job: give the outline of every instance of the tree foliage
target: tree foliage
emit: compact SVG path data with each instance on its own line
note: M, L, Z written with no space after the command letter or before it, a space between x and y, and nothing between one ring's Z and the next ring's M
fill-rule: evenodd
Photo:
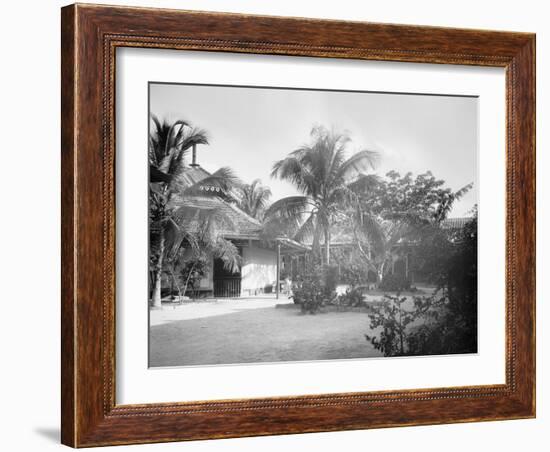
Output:
M161 288L165 259L175 259L185 243L191 247L200 240L195 235L198 229L196 225L205 226L210 233L216 229L216 223L230 221L218 210L184 202L190 196L225 197L239 182L230 168L221 168L210 176L198 181L188 177L186 173L191 170L186 161L186 155L192 147L201 144L209 144L206 132L192 126L188 121L178 120L173 122L161 121L155 116L151 114L151 123L148 154L149 160L149 208L150 242L150 267L152 271L152 304L159 307L161 303Z
M299 241L311 238L314 251L320 256L320 238L324 235L326 259L327 264L330 259L330 229L337 216L354 195L352 185L368 184L365 180L373 177L366 174L367 169L374 167L378 157L378 153L368 150L361 150L348 157L347 149L351 140L349 135L331 130L321 126L315 126L311 132L311 142L300 147L273 165L271 176L292 183L302 195L287 197L274 202L266 212L266 220L277 225L276 229L291 231L291 237Z
M446 255L438 253L431 254L430 264L435 270L436 282L445 297L438 322L427 323L411 333L411 349L414 354L434 354L471 353L477 351L477 326L478 322L477 307L478 282L477 275L477 212L474 212L474 217L464 228L449 238L450 246L441 248L448 250ZM431 246L423 251L429 255Z
M386 296L386 303L370 316L370 328L382 328L378 334L366 335L367 340L387 356L473 353L477 352L477 214L473 218L460 232L446 236L446 246L442 245L443 235L436 234L438 253L431 254L435 249L429 245L423 251L433 260L432 265L437 266L438 284L436 292L429 296L413 296L413 305L409 310L402 307L407 297ZM412 325L415 320L419 320L418 324Z
M271 195L271 191L268 187L263 185L259 179L255 179L251 184L243 184L240 188L241 197L239 201L239 208L252 217L258 220L263 220L265 211L268 206Z
M410 172L402 176L397 172L392 171L370 186L368 191L358 192L357 202L348 214L354 227L354 234L358 250L365 264L378 275L378 281L382 281L389 268L389 264L395 252L406 253L410 251L406 244L413 244L424 237L429 236L439 229L440 223L446 218L454 203L471 189L472 184L467 185L455 192L448 188L443 180L436 179L430 171L415 177Z

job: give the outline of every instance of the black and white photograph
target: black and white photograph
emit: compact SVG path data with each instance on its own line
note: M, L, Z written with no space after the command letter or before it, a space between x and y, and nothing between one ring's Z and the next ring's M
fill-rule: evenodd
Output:
M309 89L286 87L233 86L150 82L148 122L149 198L149 261L147 302L149 311L149 364L150 368L469 354L478 353L477 238L478 206L478 97L470 96Z
M45 452L104 447L119 452L281 452L475 452L489 442L495 452L547 452L550 427L550 335L545 325L550 317L550 263L550 176L550 73L550 32L547 2L467 1L443 4L436 0L375 2L214 0L89 0L85 2L31 0L4 3L1 34L3 58L3 244L2 365L2 451Z

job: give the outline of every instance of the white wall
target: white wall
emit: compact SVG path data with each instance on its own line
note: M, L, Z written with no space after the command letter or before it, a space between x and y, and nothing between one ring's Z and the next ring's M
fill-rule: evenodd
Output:
M59 407L59 305L60 289L59 248L59 186L59 7L67 2L55 0L28 0L3 4L1 33L2 77L2 178L2 255L1 266L2 284L0 341L2 345L0 386L2 449L12 451L34 451L63 450L58 443ZM549 168L549 127L550 87L550 30L548 24L547 2L534 0L447 1L427 0L398 0L382 2L359 2L355 0L282 0L269 2L257 0L111 0L119 4L357 20L526 31L537 32L537 121L539 174L545 175ZM538 451L548 450L548 433L550 429L548 364L550 359L548 325L550 310L547 301L550 278L543 278L550 270L546 259L538 258L538 313L538 418L534 420L498 422L255 438L173 444L118 447L115 451L264 451L297 450L333 451L439 451L454 452L490 448L499 452ZM538 196L538 254L541 258L549 252L549 218L550 177L539 177Z
M254 245L243 248L243 261L241 273L242 278L241 285L241 294L244 296L253 295L255 290L264 289L266 285L275 283L276 277L276 252L270 250L259 248Z

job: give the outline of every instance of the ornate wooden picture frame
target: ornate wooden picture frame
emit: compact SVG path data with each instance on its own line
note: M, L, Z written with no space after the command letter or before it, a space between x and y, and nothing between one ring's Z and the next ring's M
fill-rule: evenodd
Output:
M156 442L462 422L527 418L535 417L535 38L534 34L229 14L85 5L76 4L62 8L62 382L62 443L75 447ZM501 385L420 389L195 402L180 402L139 405L117 405L115 401L115 140L115 50L121 47L132 47L354 59L501 67L506 70L506 383Z

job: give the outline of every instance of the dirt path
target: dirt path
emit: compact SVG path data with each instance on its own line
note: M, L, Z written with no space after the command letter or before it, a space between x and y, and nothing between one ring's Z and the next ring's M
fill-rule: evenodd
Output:
M171 366L225 364L263 362L298 361L359 358L381 356L363 336L369 331L369 320L367 314L355 312L338 312L302 316L297 309L274 308L277 301L260 299L255 302L251 300L237 300L214 303L199 303L170 310L151 311L150 344L150 367Z

